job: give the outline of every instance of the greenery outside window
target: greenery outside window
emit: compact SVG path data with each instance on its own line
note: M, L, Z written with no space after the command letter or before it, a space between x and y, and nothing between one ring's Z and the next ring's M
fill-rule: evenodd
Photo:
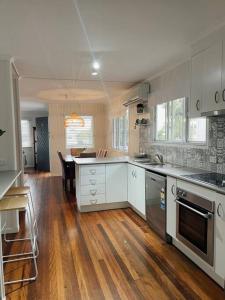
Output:
M171 101L160 104L155 107L155 140L161 142L176 142L174 143L189 142L199 143L203 144L206 143L206 136L207 126L206 118L202 118L188 119L187 115L186 102L186 98L180 98Z

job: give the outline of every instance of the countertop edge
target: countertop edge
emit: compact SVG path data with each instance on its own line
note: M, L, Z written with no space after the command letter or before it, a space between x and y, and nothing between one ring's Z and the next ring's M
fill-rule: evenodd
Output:
M111 158L101 159L88 159L82 158L82 162L80 158L74 158L75 163L79 166L91 165L96 164L103 164L124 163L128 163L156 173L165 175L166 176L170 176L175 178L181 180L192 183L199 186L212 190L218 193L223 194L225 195L225 188L223 189L220 188L200 181L185 177L176 173L177 168L172 168L170 169L175 171L171 172L167 169L163 169L155 167L156 166L152 167L149 165L142 164L134 161L130 158L129 157L119 158L115 158L117 157L110 159ZM203 170L198 170L204 172L208 172L209 171ZM189 172L187 167L187 169L187 173L191 173ZM186 167L183 167L184 170Z
M4 196L7 191L12 185L21 174L22 172L22 170L8 170L6 171L0 171L2 172L6 172L4 173L11 172L15 172L15 176L14 176L10 179L8 183L4 188L4 189L0 191L0 199Z

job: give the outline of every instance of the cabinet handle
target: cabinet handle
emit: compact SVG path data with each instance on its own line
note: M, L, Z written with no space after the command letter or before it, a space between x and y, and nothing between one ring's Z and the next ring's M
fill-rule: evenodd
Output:
M89 180L89 181L91 185L96 185L96 180L92 179Z
M217 214L220 218L224 215L220 212L220 207L223 211L223 208L220 202L219 205L217 207Z
M92 190L94 189L90 190L90 192L92 196L96 195L97 191L98 190Z
M96 170L95 169L91 169L90 172L93 176L96 172Z
M171 192L174 196L175 194L175 189L174 191L175 187L175 186L174 183L171 187Z
M93 200L90 200L91 204L97 204L98 199L97 201L97 199Z
M222 98L225 103L225 88L222 93Z
M200 109L200 101L199 98L196 102L196 108L198 112Z
M219 93L220 92L216 91L214 99L217 104L219 101Z

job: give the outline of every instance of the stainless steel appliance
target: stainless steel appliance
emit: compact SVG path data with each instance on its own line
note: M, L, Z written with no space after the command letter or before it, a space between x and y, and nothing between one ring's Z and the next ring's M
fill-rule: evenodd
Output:
M177 190L176 205L177 212L176 229L176 235L178 239L199 256L205 261L211 265L213 265L214 245L214 217L215 203L194 194L178 188Z
M205 183L216 186L221 187L225 187L225 174L215 173L216 172L213 172L209 173L196 174L188 175L184 175L182 176L188 178L192 179Z
M166 177L146 170L145 174L145 181L146 189L145 187L146 201L146 218L147 222L151 228L159 234L163 239L167 239L166 232Z

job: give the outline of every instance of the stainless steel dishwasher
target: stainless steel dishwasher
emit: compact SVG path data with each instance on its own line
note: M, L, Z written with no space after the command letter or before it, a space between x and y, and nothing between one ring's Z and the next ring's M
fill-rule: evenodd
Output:
M160 175L146 170L145 175L145 181L146 215L146 219L149 226L160 235L160 237L168 241L166 233L166 176Z

